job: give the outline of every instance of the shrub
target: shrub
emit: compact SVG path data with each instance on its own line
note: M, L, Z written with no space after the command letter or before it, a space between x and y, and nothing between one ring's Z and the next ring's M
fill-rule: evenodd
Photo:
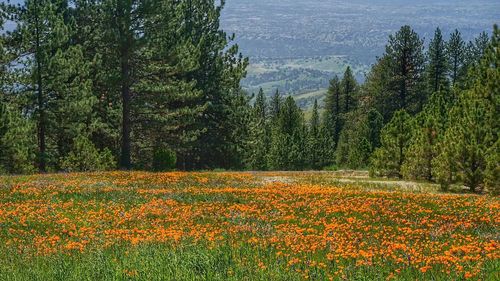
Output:
M170 149L168 148L158 148L154 151L153 156L153 162L152 166L154 171L167 171L175 169L177 161L176 153Z
M99 152L92 142L86 137L80 135L73 140L73 148L68 155L68 156L63 159L61 166L65 171L72 172L97 171L109 170L113 169L116 165L113 155L109 149L105 149Z
M33 124L22 116L20 112L5 104L0 104L0 173L17 173L26 174L34 172L34 165L33 165L35 158L36 142L34 138L35 133Z

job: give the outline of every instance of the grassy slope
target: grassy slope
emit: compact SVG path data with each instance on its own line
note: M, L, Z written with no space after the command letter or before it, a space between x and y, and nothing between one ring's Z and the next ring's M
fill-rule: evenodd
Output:
M499 237L499 199L483 196L439 194L435 186L395 181L367 179L365 173L281 173L121 173L54 175L19 177L0 177L0 280L301 280L305 278L316 280L338 279L361 280L382 280L393 277L400 280L438 280L461 279L470 273L472 279L495 280L500 269L498 241L492 247L490 243ZM440 259L453 259L448 265L436 262ZM385 252L390 247L403 247L407 249ZM429 257L431 268L424 268ZM374 253L372 258L362 257Z

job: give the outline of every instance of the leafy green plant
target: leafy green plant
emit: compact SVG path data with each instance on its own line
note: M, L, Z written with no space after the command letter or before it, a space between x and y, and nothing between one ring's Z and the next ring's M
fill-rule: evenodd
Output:
M177 161L176 153L170 149L168 148L159 148L154 151L153 158L153 162L152 166L154 171L167 171L175 169Z

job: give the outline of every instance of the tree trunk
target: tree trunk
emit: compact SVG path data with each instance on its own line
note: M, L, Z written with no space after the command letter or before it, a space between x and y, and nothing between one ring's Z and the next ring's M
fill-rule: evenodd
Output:
M46 172L46 132L45 109L43 91L42 68L41 57L40 34L40 30L38 14L38 2L36 2L35 7L36 11L35 13L36 39L35 37L36 44L35 57L37 68L37 98L39 118L38 123L38 132L37 132L39 151L39 158L38 162L39 170L42 173Z
M127 170L131 169L131 141L130 136L131 132L130 109L130 103L131 99L130 92L130 81L129 83L130 76L129 53L128 45L127 47L126 44L121 48L121 85L122 107L122 135L121 154L120 167Z
M120 168L128 170L131 169L131 121L130 117L131 107L131 83L130 79L131 65L131 56L133 40L133 31L131 31L131 23L132 1L119 1L117 6L118 12L118 26L120 42L120 58L121 78L120 76L122 103L122 137L120 163Z

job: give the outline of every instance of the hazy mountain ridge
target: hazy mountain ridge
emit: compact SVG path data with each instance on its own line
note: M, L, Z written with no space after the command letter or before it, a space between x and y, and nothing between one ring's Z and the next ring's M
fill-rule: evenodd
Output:
M344 56L346 63L341 68L351 65L358 69L368 70L370 65L383 53L388 36L396 31L403 25L409 24L425 39L427 45L436 27L440 27L446 36L455 29L460 29L465 40L470 40L483 31L490 31L493 24L500 19L500 1L462 1L440 0L436 1L380 0L357 0L353 1L337 0L298 0L294 1L260 0L253 1L239 0L229 0L223 13L222 26L226 32L236 34L237 41L244 55L249 56L252 64L248 78L241 82L244 88L253 92L261 86L269 93L271 88L276 88L294 95L315 91L324 87L328 81L327 77L340 73L338 64L332 64L329 72L324 66L320 69L299 66L294 69L297 74L286 81L272 80L285 75L275 72L292 70L286 66L292 61L315 60L319 63L324 57L335 56ZM273 65L267 69L269 80L257 85L254 81L263 79L265 71L261 65ZM310 75L311 70L322 71L323 75L317 78ZM281 86L285 83L310 86L293 88ZM363 73L357 72L357 78L362 79ZM253 68L260 68L257 77Z

